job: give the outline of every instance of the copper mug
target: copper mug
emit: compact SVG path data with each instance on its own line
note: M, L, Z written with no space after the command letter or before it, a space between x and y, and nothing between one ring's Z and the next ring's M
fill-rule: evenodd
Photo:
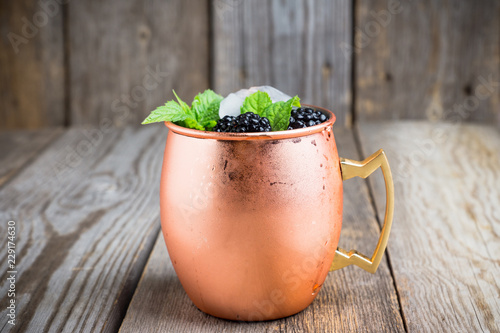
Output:
M160 190L162 231L173 266L184 289L194 304L202 311L217 317L233 320L254 321L277 319L297 313L306 308L315 298L329 272L353 264L374 274L385 250L392 222L394 197L391 172L384 152L380 150L362 162L339 158L332 128L335 118L331 111L315 107L329 117L327 121L319 125L291 131L256 133L220 133L199 131L181 127L169 122L165 124L170 130L165 148ZM383 170L387 193L385 219L378 244L372 256L368 257L354 250L348 252L337 247L342 223L343 180L358 176L365 178L379 167ZM296 273L293 268L299 266L311 268L306 272Z

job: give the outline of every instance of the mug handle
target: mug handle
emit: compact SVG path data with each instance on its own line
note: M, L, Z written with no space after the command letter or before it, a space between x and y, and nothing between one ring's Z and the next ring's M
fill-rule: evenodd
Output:
M337 248L330 270L331 271L337 270L353 264L371 273L375 273L384 254L387 244L393 219L394 203L394 189L392 175L388 161L384 151L381 149L361 162L343 158L340 159L342 179L345 180L358 176L359 177L365 178L371 174L379 167L381 167L385 181L386 191L386 206L384 222L378 243L374 252L371 258L364 255L355 250L347 251L341 248Z

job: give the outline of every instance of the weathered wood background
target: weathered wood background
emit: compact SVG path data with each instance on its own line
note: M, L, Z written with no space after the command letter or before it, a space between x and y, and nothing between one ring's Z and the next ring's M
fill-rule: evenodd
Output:
M20 0L0 2L0 128L39 128L90 124L99 126L137 124L156 106L172 98L172 88L188 101L198 92L209 87L223 94L252 85L271 84L290 94L299 94L304 102L330 107L337 115L339 125L350 126L354 120L397 119L415 119L498 122L500 107L500 0L461 1L357 0L320 0L262 1L220 0L118 1Z

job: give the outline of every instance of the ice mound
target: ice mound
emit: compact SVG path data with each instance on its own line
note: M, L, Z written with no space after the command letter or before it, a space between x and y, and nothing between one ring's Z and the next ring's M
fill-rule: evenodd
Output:
M271 86L259 86L255 87L252 87L248 89L242 89L234 93L230 93L227 97L222 100L220 104L219 113L220 119L227 115L236 116L240 114L240 109L246 97L257 91L267 92L273 103L280 101L286 101L293 97L286 94Z

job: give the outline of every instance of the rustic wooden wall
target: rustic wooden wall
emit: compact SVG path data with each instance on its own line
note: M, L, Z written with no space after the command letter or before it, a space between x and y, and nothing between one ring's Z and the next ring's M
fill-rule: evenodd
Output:
M356 60L355 80L356 112L359 120L394 119L417 119L465 121L470 120L488 122L494 121L500 111L500 0L461 1L441 0L406 1L386 0L359 0L356 7L356 35L354 52Z
M337 125L349 126L353 120L368 121L379 119L440 119L490 122L500 115L500 0L463 1L348 0L293 0L289 1L269 0L257 2L239 0L67 1L61 6L54 1L20 0L0 3L0 128L35 128L71 125L114 125L137 124L156 106L172 98L172 88L188 101L199 91L211 87L223 94L252 85L271 84L290 94L298 94L304 102L329 107L337 114ZM17 52L12 45L13 33L20 37ZM35 25L36 33L29 33L28 25Z
M115 125L138 124L157 106L173 98L172 89L190 101L198 91L208 88L209 84L208 66L209 62L208 39L208 0L171 0L135 1L92 0L69 2L69 20L72 24L69 28L70 72L70 124L95 124L111 122Z
M64 61L63 42L63 17L60 5L41 8L37 2L30 0L0 1L0 128L39 128L57 126L63 126L65 117Z
M302 102L328 107L336 113L338 124L347 125L351 123L350 111L351 107L351 57L344 57L341 50L338 46L342 43L350 43L352 38L352 2L323 0L304 1L300 0L286 1L262 1L256 6L254 2L239 0L215 0L213 10L214 58L213 62L214 74L213 78L214 88L223 94L254 85L273 85L289 95L300 95Z

